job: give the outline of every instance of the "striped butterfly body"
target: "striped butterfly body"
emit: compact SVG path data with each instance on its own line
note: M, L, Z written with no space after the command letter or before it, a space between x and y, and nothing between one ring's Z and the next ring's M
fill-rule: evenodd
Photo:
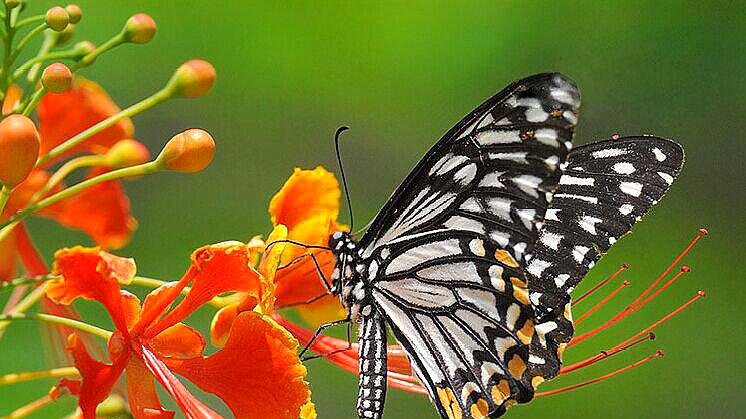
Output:
M414 370L441 416L449 418L500 417L511 404L531 401L537 384L555 376L560 369L562 350L573 334L569 294L603 253L661 198L681 169L684 151L675 142L652 136L616 138L571 149L580 100L575 83L559 74L539 74L513 83L471 112L434 145L390 198L359 242L343 231L334 233L329 240L336 259L332 288L359 326L360 388L357 410L361 418L381 418L386 391L386 339L388 327L404 349Z

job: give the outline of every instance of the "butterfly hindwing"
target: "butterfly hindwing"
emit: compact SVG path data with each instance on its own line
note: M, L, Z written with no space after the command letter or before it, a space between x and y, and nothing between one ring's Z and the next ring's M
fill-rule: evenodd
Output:
M510 401L526 402L533 397L533 383L538 371L556 371L559 367L558 354L543 349L544 339L535 330L533 309L528 298L528 286L521 268L522 259L532 252L544 215L561 176L561 166L570 150L579 104L579 95L574 83L558 74L540 74L514 83L484 103L455 126L429 151L384 206L361 241L362 257L368 260L367 276L373 285L373 297L412 362L414 368L441 414L446 417L481 417L501 414Z

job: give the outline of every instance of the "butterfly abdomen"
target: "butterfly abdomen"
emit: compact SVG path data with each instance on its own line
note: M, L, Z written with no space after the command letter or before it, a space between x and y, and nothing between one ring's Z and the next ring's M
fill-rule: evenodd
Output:
M357 413L360 418L382 418L386 392L387 352L386 326L382 315L371 305L366 305L361 311L361 318L359 326L359 377L360 381Z

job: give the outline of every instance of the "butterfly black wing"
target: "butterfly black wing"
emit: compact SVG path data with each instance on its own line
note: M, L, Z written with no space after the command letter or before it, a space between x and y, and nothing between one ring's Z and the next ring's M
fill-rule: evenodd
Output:
M500 415L510 402L531 400L538 378L555 374L559 367L559 355L542 350L546 345L528 297L528 288L521 264L533 249L543 217L562 174L560 169L570 149L580 100L574 83L559 74L540 74L513 83L465 117L430 150L385 205L361 241L362 256L368 259L373 296L442 416L477 417Z
M536 244L525 269L529 284L530 296L538 317L547 325L550 347L566 342L573 336L572 325L565 314L565 307L574 288L604 253L638 221L663 196L680 172L684 161L683 149L676 142L653 136L635 136L602 141L579 147L569 154L566 168L548 210Z

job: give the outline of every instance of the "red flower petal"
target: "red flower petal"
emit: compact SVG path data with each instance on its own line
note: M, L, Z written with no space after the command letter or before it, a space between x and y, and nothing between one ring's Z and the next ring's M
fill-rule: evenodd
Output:
M192 265L179 283L171 292L174 299L188 283L192 283L191 289L187 296L171 311L160 320L148 327L144 337L150 338L187 317L199 307L216 296L224 293L238 291L258 296L261 288L258 273L249 266L249 250L245 244L237 242L226 242L203 247L192 253ZM153 320L144 313L140 323ZM173 299L165 302L172 303Z
M205 347L205 341L202 335L194 329L181 323L177 323L161 332L153 338L148 341L148 343L154 352L160 356L173 357L192 357L201 356Z
M306 372L297 355L297 341L285 330L270 318L255 312L243 312L234 321L230 335L225 347L209 357L201 357L186 359L170 359L166 361L173 371L181 375L205 391L214 394L224 401L236 417L245 418L281 418L294 419L298 418L301 408L310 398L308 386L304 379Z
M137 227L137 222L132 216L130 210L130 202L121 183L117 181L109 181L98 184L48 207L40 211L39 214L53 219L62 225L84 231L100 246L107 248L120 248L128 242L132 233ZM87 177L87 179L106 172L106 170L93 169Z
M11 234L0 241L0 282L11 279L15 276L16 270L16 258L17 254L15 241L15 237Z
M147 367L169 394L177 403L187 418L202 419L223 418L192 395L169 369L154 353L144 346L140 346L138 349L141 358Z
M95 83L78 77L69 91L59 94L46 93L37 108L39 119L39 130L41 138L41 144L40 155L45 154L68 139L101 121L119 112L119 107L115 104L101 87ZM116 124L87 139L64 154L68 156L85 151L101 154L118 141L124 139L132 137L134 130L132 122L128 119L123 119Z
M83 413L84 419L95 419L95 412L96 408L110 393L112 388L121 374L126 364L127 360L126 355L114 361L113 365L109 365L101 363L93 359L88 353L84 345L80 340L77 334L73 334L69 336L67 349L71 352L76 367L82 376L82 380L79 391L79 406ZM68 386L72 391L73 388Z
M136 268L133 260L116 256L95 248L79 247L62 249L56 252L53 273L62 276L62 280L50 282L46 289L47 296L55 302L67 305L79 297L98 301L105 306L118 330L126 332L127 328L126 318L121 302L119 282L128 283L134 276Z
M156 392L154 377L143 363L138 359L133 357L129 359L125 370L126 374L128 400L131 411L135 418L157 418L168 419L174 417L174 412L162 409L161 403Z

